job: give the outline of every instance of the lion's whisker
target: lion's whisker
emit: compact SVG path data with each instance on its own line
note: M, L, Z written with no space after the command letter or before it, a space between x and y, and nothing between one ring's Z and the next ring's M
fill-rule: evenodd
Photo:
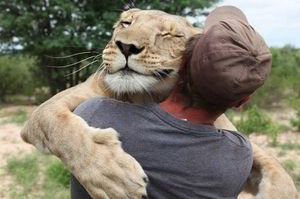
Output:
M70 55L62 56L56 56L44 55L47 57L55 59L63 59L72 57L85 54L97 54L97 52L86 51L86 52L75 53Z
M81 63L90 59L94 58L96 56L91 56L89 57L74 63L60 66L48 66L46 67L59 68L65 68L76 65L77 64ZM96 61L98 61L97 59Z
M98 68L96 72L97 74L97 80L99 81L101 77L105 70L104 63L102 63Z
M85 65L77 70L76 70L73 72L64 76L65 77L72 75L78 72L91 65L98 61L99 60L94 60L96 61L93 61Z

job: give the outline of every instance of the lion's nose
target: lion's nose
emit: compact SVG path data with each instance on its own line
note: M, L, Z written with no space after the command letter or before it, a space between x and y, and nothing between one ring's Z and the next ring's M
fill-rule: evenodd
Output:
M130 55L134 54L138 54L143 51L144 47L140 48L137 47L133 44L127 44L123 43L120 41L116 41L116 44L120 50L124 55L127 59Z

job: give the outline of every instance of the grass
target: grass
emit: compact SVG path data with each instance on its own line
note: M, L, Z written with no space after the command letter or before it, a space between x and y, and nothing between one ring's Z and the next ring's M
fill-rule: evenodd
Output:
M295 184L298 190L300 189L300 171L298 167L300 166L295 162L292 160L289 159L285 161L282 164L283 166L287 171L294 181Z
M299 167L297 163L292 160L288 160L284 161L282 165L283 165L283 166L287 171L293 179L297 188L299 189L300 187L300 174L299 169L296 169Z
M68 170L64 168L63 164L57 158L43 155L39 153L31 153L21 157L15 156L8 159L6 169L8 174L12 176L14 181L10 188L10 198L27 199L51 199L55 198L64 199L70 199L70 174Z
M283 162L283 167L285 168L290 172L294 171L297 167L297 164L292 160L287 160Z
M70 172L66 169L65 168L61 161L54 160L52 161L51 161L49 165L45 171L45 173L47 177L49 180L54 182L59 185L64 186L62 187L68 188L70 184Z
M10 118L7 122L14 123L21 125L23 125L27 119L27 112L21 109L18 109Z
M291 125L297 129L299 132L300 130L300 109L298 106L295 118L290 121Z
M278 144L278 148L279 147L284 150L300 150L300 143L295 143L287 142L289 143Z
M277 124L273 123L273 121L255 105L249 107L244 111L240 114L240 119L236 120L235 118L234 120L234 112L228 112L227 115L228 115L230 120L234 123L238 130L247 135L254 133L265 134L269 137L271 141L270 142L272 146L276 146L278 143L277 139L278 135L283 129L283 127Z
M38 171L38 165L36 156L31 155L27 155L21 158L13 157L8 159L7 166L7 170L10 175L14 177L14 179L19 186L20 184L21 190L22 190L20 196L22 197L16 197L18 192L14 186L12 190L11 189L11 194L12 198L25 198L33 191L32 188L37 181Z
M28 118L27 112L25 110L21 109L17 109L17 110L11 113L2 113L1 116L4 117L2 116L7 116L8 114L8 118L3 120L1 123L14 123L18 125L22 126Z

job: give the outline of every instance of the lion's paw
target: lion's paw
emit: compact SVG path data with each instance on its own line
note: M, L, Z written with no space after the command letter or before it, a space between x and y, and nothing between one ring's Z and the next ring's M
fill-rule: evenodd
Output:
M105 198L114 199L147 199L146 187L148 182L148 178L139 163L131 156L124 151L121 147L121 145L117 145L95 144L95 147L91 156L88 155L84 157L83 165L77 165L78 168L73 173L94 199L100 199Z
M106 144L110 145L114 144L118 144L120 143L118 137L119 139L119 135L117 131L116 131L112 128L100 129L96 128L92 128L91 132L90 130L90 134L92 137L92 139L95 143L100 144Z

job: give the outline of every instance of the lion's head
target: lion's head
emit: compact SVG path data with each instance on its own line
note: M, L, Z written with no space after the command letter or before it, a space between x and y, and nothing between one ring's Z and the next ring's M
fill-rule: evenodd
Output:
M122 13L118 22L114 25L114 29L112 39L107 45L102 54L104 71L103 76L104 82L112 92L119 94L132 93L132 94L147 93L156 94L167 93L174 85L177 79L177 75L181 62L181 56L184 49L186 41L195 34L201 31L189 24L185 18L165 13L165 12L154 10L146 10L132 9Z

